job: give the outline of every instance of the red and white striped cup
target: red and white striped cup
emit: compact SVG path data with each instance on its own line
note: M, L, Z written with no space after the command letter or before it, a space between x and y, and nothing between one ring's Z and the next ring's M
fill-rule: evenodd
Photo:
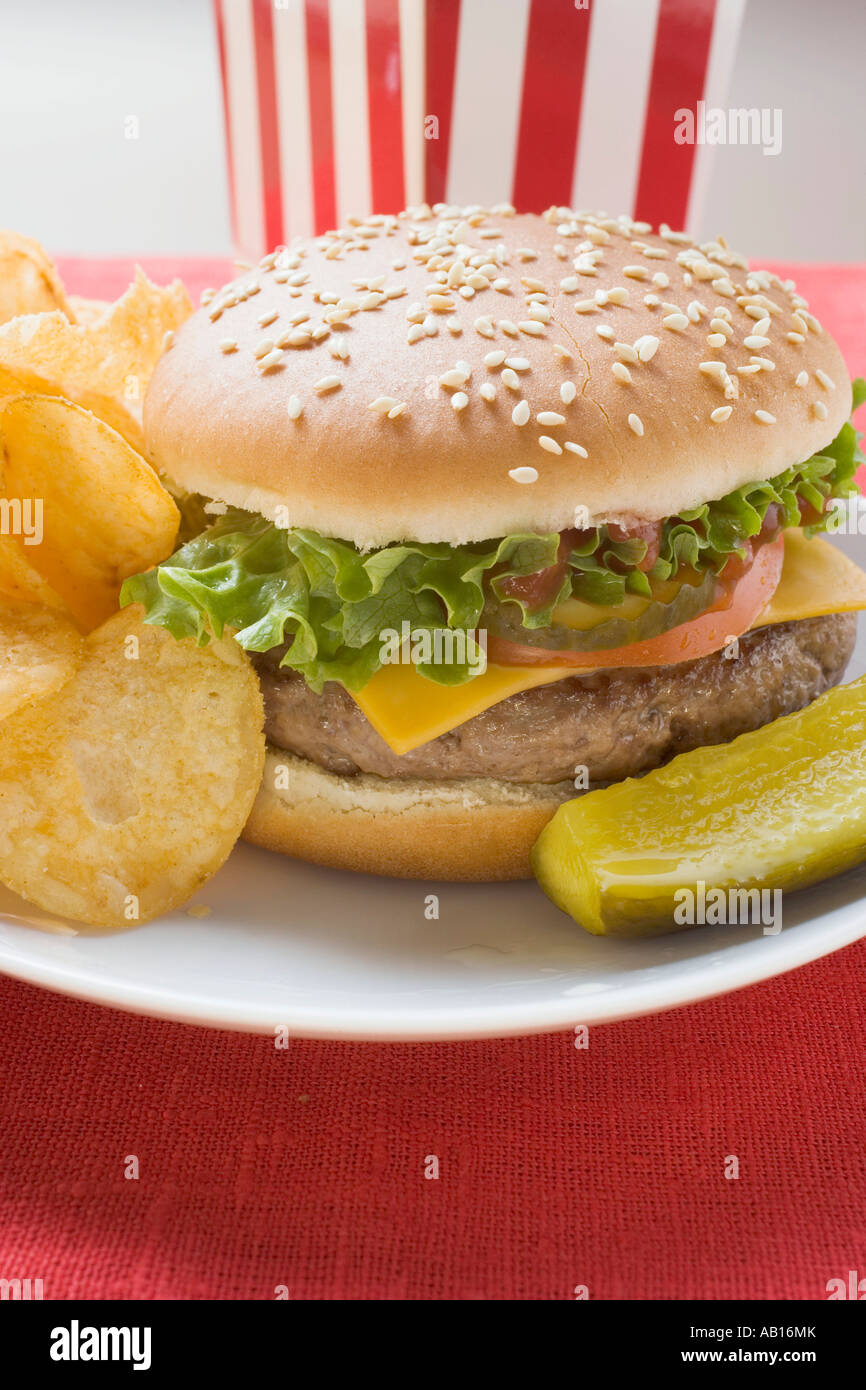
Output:
M514 203L519 209L540 211L552 204L624 212L643 220L696 229L713 147L674 141L675 112L725 101L745 0L214 0L224 98L234 234L239 251L254 257L294 237L338 227L349 214L396 211L410 203Z

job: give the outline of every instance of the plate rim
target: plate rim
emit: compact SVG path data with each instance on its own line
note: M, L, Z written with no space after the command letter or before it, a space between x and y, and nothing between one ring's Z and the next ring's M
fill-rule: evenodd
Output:
M380 1012L365 1023L363 1006L343 1011L339 1020L323 1006L292 1006L276 1019L270 1002L257 1008L209 995L181 994L174 990L125 982L120 990L111 979L88 979L81 968L9 957L0 943L0 973L55 993L133 1014L208 1028L262 1036L287 1027L290 1037L327 1041L384 1042L434 1042L480 1040L533 1035L570 1030L579 1025L595 1026L662 1013L736 991L794 971L866 937L866 896L861 896L784 930L781 937L758 937L734 944L713 967L701 966L702 957L665 963L651 979L594 996L572 1000L561 994L547 1001L478 1003L475 1022L467 1021L465 1013L448 1018L448 1010L425 1008L410 1012L405 1005ZM784 935L790 936L784 956L773 958ZM18 925L0 913L0 922ZM703 983L696 983L694 975L704 975Z

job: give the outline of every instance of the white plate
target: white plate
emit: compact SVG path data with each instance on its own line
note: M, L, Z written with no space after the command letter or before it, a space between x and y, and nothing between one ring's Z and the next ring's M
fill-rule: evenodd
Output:
M283 1025L295 1036L368 1039L435 1039L523 1034L652 1013L738 988L797 967L866 935L866 867L785 899L783 929L778 936L763 936L760 927L706 927L641 942L590 938L551 905L533 884L478 886L400 882L322 870L242 845L197 899L213 910L205 919L181 913L129 932L106 936L52 936L20 923L33 911L10 893L0 890L0 970L37 984L132 1011L263 1033ZM866 632L849 669L849 679L866 672ZM425 917L425 898L434 892L440 901L438 921ZM842 544L863 562L863 539Z

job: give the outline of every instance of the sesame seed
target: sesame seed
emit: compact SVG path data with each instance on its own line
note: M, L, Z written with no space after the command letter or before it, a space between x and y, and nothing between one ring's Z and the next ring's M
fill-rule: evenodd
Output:
M526 371L531 369L531 364L529 360L524 357L518 356L510 356L505 359L506 366L517 372Z
M615 336L614 330L608 325L602 325L596 326L596 332L598 336L606 340L613 340Z
M649 273L646 267L639 265L630 265L624 267L622 272L625 276L639 280L645 280L649 277Z
M654 356L660 344L660 340L656 337L652 335L644 335L637 339L634 345L640 362L645 363L651 360Z
M458 289L458 294L466 300L473 298L476 292L474 288L469 284L465 284Z
M564 449L583 458L587 458L588 454L586 449L578 444L571 441L565 441L564 445Z
M612 371L617 380L625 384L632 384L632 377L630 371L622 362L617 361L612 364Z
M630 344L614 341L614 349L620 361L634 364L639 361L638 354Z
M492 383L487 382L482 384L479 390L480 395L487 401L493 401L496 396L496 390Z
M759 335L766 335L771 325L771 320L769 316L763 316L755 326L755 333Z
M721 406L713 410L710 415L711 422L718 423L726 421L732 413L733 407L729 406Z
M551 318L550 310L546 305L537 302L530 305L530 316L532 320L542 323L549 323Z
M654 308L658 308L661 301L657 295L651 293L644 296L644 303L647 307Z
M729 322L725 318L715 317L711 319L710 328L714 333L721 334L727 337L733 334L733 330Z
M571 381L564 381L560 387L560 396L563 403L567 405L572 403L576 397L577 391L575 383Z
M543 411L537 414L536 419L538 423L546 427L555 427L566 424L566 420L564 416L556 412L550 411Z
M712 333L708 335L706 340L708 345L714 348L722 347L726 345L727 339L725 335L720 333Z
M397 403L396 398L388 396L380 396L368 404L368 409L380 414L387 414Z
M480 335L490 339L495 336L495 331L493 323L489 316L480 316L474 320L474 328Z
M449 330L454 336L458 336L462 334L462 325L458 318L451 316L446 321L446 325Z
M471 373L463 370L458 366L441 374L439 378L439 385L451 389L459 388L465 385Z
M762 423L767 424L771 424L776 423L776 417L766 410L759 409L754 412L755 418Z
M449 312L455 307L450 297L437 293L432 293L428 296L430 308L437 312Z
M342 383L341 378L335 375L328 375L318 380L314 385L314 389L317 393L322 394L330 392L341 387Z
M306 345L311 340L311 333L309 329L305 327L299 327L284 335L280 340L280 345L297 347Z
M512 321L503 319L499 321L499 328L509 336L516 337L518 336L518 328Z
M579 280L577 276L568 276L560 281L560 288L564 293L569 294L576 292L579 288Z
M750 363L752 364L737 367L736 370L737 374L742 375L754 374L761 371L761 367L760 363Z
M534 320L527 320L518 322L518 327L522 333L534 336L542 336L545 330L545 325Z
M771 341L767 338L756 334L745 337L743 341L745 347L751 350L759 350L769 345Z
M254 355L257 359L261 359L274 350L275 344L274 340L270 338L264 338L259 341L254 350Z
M275 348L258 359L256 364L262 371L266 371L280 363L282 360L283 352L279 349Z
M423 329L426 336L431 337L438 335L438 325L435 318L432 314L428 314L423 321Z
M831 390L835 390L835 383L823 369L817 368L814 374L819 383L826 389Z
M552 348L555 356L559 357L560 359L569 361L573 360L573 355L570 350L559 343L553 343Z
M812 406L812 411L817 418L821 420L826 420L828 416L828 410L826 405L821 401L815 401Z
M413 344L422 338L426 336L425 331L422 325L418 323L413 323L408 330L408 344Z
M795 379L795 385L800 388L805 387L808 382L808 374L805 370L801 370Z
M673 313L666 315L663 319L663 326L673 331L681 332L688 328L690 322L687 316L681 313Z
M514 408L512 412L512 420L515 425L519 426L523 426L529 421L531 413L529 403L524 399L519 402Z
M468 405L469 401L468 395L464 392L460 391L455 394L451 399L451 405L455 411L462 411Z
M628 423L629 427L637 436L644 436L644 426L642 421L639 416L634 413L630 413L628 417Z
M576 302L574 306L575 312L580 313L585 313L594 312L598 306L595 299L583 299Z
M791 331L786 334L787 341L797 344L802 344L805 340L803 335L794 331Z
M508 476L517 483L524 484L534 483L538 478L538 473L536 469L528 466L522 466L509 471Z
M173 346L174 340L174 332L171 330L166 330L163 336L162 345L163 351L167 351Z
M502 365L506 358L506 354L504 350L495 350L486 354L484 358L484 362L487 367L492 368Z
M287 412L290 419L297 420L301 415L303 411L303 405L299 397L295 394L290 396L287 407Z
M218 345L223 353L229 353L237 350L238 344L236 339L226 337L219 340Z
M278 312L276 309L272 309L265 312L257 318L257 322L260 327L266 327L278 317Z
M652 282L657 286L661 288L668 288L670 284L670 277L664 272L655 272L652 277Z
M509 390L520 390L520 382L519 378L514 370L510 368L505 368L500 376L503 383Z
M501 293L507 293L510 289L510 283L507 278L499 277L493 281L493 289Z
M559 443L550 437L545 435L540 435L538 441L539 445L548 452L555 454L562 454L563 450Z
M629 299L629 292L625 287L615 286L607 292L607 300L611 303L620 306L625 305Z

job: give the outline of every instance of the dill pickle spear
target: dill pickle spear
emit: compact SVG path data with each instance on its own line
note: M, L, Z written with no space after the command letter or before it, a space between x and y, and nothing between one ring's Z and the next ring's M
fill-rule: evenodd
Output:
M546 895L592 934L642 936L673 931L690 924L674 917L685 890L704 902L711 889L798 889L866 861L866 677L827 692L808 707L722 745L695 749L638 779L629 779L563 804L541 834L532 851L533 870Z

